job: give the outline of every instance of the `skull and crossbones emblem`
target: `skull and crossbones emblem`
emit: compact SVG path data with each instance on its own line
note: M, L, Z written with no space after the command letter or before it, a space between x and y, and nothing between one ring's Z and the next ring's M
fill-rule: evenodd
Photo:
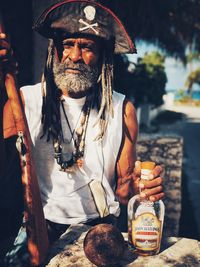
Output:
M79 23L80 23L85 26L80 27L79 30L82 31L89 29L93 30L95 33L96 34L98 35L100 33L94 28L99 26L97 22L91 24L87 22L82 19L79 19ZM87 20L92 21L94 20L96 13L96 9L92 6L86 6L84 9L85 16Z

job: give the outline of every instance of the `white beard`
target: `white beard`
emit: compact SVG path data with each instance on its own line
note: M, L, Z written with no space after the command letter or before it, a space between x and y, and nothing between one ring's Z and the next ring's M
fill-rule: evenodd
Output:
M74 94L86 93L93 87L96 85L99 75L99 66L97 65L91 67L83 63L74 63L69 60L64 62L65 63L59 63L54 56L53 63L53 70L54 80L56 85L62 92L66 92L70 95L71 94L76 95ZM66 73L66 68L72 68L80 70L81 73L74 74L72 73Z

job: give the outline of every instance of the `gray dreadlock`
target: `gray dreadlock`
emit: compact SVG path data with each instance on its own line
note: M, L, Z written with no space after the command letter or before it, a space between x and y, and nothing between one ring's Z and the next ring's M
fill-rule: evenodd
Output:
M54 80L52 69L55 46L53 40L50 40L49 42L46 63L43 75L42 76L42 90L43 100L42 113L43 133L42 137L47 134L47 141L49 141L51 137L60 139L63 136L62 131L60 115L60 100L61 92L56 86ZM96 105L98 113L97 119L94 126L99 123L100 127L100 132L95 139L96 140L102 139L106 131L107 126L109 118L114 116L112 101L113 79L113 51L107 47L103 51L102 69L101 74L98 81L98 90L95 90L94 95L94 104Z

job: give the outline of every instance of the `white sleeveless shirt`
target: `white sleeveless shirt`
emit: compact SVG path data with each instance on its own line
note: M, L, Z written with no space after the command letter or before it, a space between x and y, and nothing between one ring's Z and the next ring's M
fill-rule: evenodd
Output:
M25 101L25 111L28 123L33 144L33 151L40 189L45 218L56 223L69 224L83 223L89 220L94 219L99 217L89 186L90 181L95 179L102 182L105 191L110 214L119 215L119 204L115 196L116 181L115 172L116 162L122 138L122 111L124 96L114 91L113 98L114 118L110 118L108 124L105 136L102 141L93 141L99 132L99 125L94 126L97 116L97 110L91 110L86 134L85 145L85 150L83 160L83 167L76 166L74 172L65 172L59 171L60 167L54 158L54 151L52 141L47 142L45 137L41 138L42 132L41 115L42 103L41 84L37 84L33 86L26 86L21 88ZM65 97L64 107L70 123L71 129L77 128L78 123L85 98L75 99ZM71 144L64 144L63 152L66 153L73 149L73 140L71 140L71 135L61 108L61 120L64 137Z

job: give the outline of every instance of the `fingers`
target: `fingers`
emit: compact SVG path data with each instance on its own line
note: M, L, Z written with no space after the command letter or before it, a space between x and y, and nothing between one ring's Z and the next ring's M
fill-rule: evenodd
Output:
M8 50L4 49L0 49L0 56L1 58L5 58L8 54Z
M156 177L160 176L163 171L163 169L160 165L156 165L154 169L153 168L151 175L149 176L153 178L152 179Z
M163 184L163 179L162 177L158 177L153 180L150 181L146 180L148 181L142 180L144 181L140 182L139 186L141 190L141 192L140 194L142 198L147 198L151 201L156 201L163 198L164 196L162 182Z
M156 165L154 169L152 171L148 178L150 179L146 180L143 180L145 179L140 180L141 172L141 162L136 160L133 174L133 178L134 182L133 185L137 186L141 189L138 191L142 192L140 194L142 198L147 198L151 201L157 201L163 198L164 197L163 188L162 183L163 185L163 179L161 176L163 169L160 165ZM135 191L136 191L135 187L134 190Z
M140 194L140 195L143 200L144 198L154 202L159 200L163 198L164 198L165 195L163 191L162 190L162 186L158 186L158 187L151 189L142 191Z
M7 38L6 37L6 34L4 33L0 33L0 40L3 39Z
M161 193L154 195L150 196L149 199L150 201L155 202L160 200L164 198L165 196L164 192L161 192Z
M9 40L6 34L4 33L0 33L0 59L3 61L7 60L12 54L12 52Z
M163 178L161 177L157 177L159 178L155 178L152 180L143 180L139 183L142 184L144 185L144 188L148 189L159 186L160 184L161 186L163 182Z
M135 176L139 177L141 174L141 162L140 161L136 161L135 164L134 168L134 172Z
M148 189L146 189L141 192L141 196L143 196L143 195L147 197L151 197L149 196L157 194L161 192L162 192L163 188L161 185L156 187L146 190Z
M141 172L141 163L140 161L136 161L135 164L133 173L132 178L133 176L133 191L135 194L139 193L139 187Z
M4 33L0 33L0 46L1 48L5 48L10 49L10 44L8 36Z

